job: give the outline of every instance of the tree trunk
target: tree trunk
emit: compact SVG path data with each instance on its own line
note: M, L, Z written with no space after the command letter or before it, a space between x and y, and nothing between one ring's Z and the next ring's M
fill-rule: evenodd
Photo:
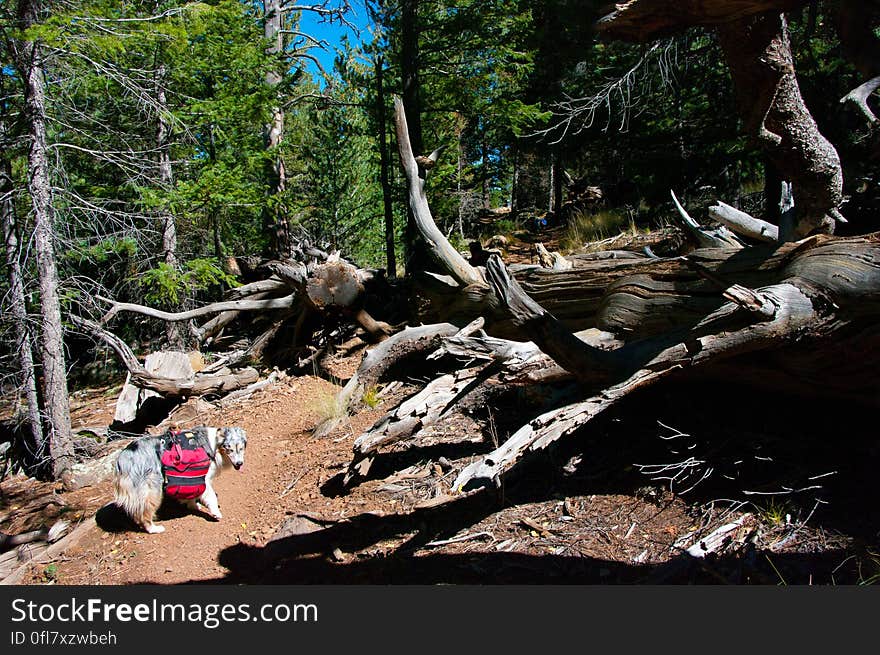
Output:
M46 454L40 414L35 368L33 358L33 339L28 319L22 269L19 258L20 254L13 202L14 190L11 162L4 156L0 161L0 220L2 220L9 287L9 301L15 329L16 348L18 355L20 386L24 393L27 406L27 419L30 437L30 441L27 446L31 460L30 465L38 465ZM8 143L5 123L0 119L0 140L5 153Z
M782 14L765 14L718 26L719 39L734 80L747 131L765 150L767 155L785 179L793 183L797 214L795 224L780 231L783 240L796 240L814 232L833 233L834 217L839 217L838 208L843 202L842 190L843 180L840 159L834 147L821 133L803 101L795 74L786 19Z
M417 21L419 0L401 0L401 38L400 67L402 79L402 97L407 116L409 142L415 155L423 154L423 138L422 131L419 68L419 31ZM427 252L421 240L415 217L409 204L407 210L407 223L405 239L406 257L406 271L424 270L427 260Z
M167 109L167 100L165 88L166 69L164 65L160 65L157 72L156 89L156 100L159 113L157 117L156 144L158 155L158 182L164 192L169 192L173 186L173 175L170 152L170 143L171 129L166 115ZM176 220L173 214L166 208L161 211L162 231L162 248L165 264L174 269L178 269ZM166 337L170 350L182 350L184 346L184 339L180 324L169 322L166 326Z
M518 215L519 210L518 195L520 172L520 153L517 143L513 143L512 175L512 179L510 197L510 203L511 213L514 217Z
M481 169L480 173L481 181L482 208L489 209L491 206L491 202L489 190L489 160L488 145L486 141L485 129L483 129L480 147L481 163Z
M58 290L58 276L55 257L53 215L51 203L51 189L48 168L44 82L41 47L38 41L16 41L15 46L17 63L25 86L25 115L30 140L28 154L28 187L34 215L34 242L39 276L41 315L41 330L40 351L43 374L43 389L49 433L48 439L52 473L55 479L64 479L74 461L65 360L63 345L63 331ZM29 28L37 22L41 6L34 0L22 0L19 4L19 17L23 28Z
M277 151L283 140L285 113L279 102L273 107L271 120L264 128L264 140L266 149L274 154L274 159L269 163L267 173L269 181L268 190L270 201L264 211L264 223L270 234L270 255L281 259L289 256L291 246L290 225L280 198L286 188L286 171L283 157ZM267 44L267 54L271 57L279 57L283 54L284 44L283 26L284 22L283 0L265 0L264 33ZM282 75L273 68L266 73L265 82L274 91L282 81ZM274 62L275 67L280 67L280 63Z
M386 260L387 276L392 279L397 277L396 258L394 232L394 220L392 202L392 190L389 178L389 162L387 138L387 127L385 101L385 91L383 82L384 66L384 60L380 57L376 61L375 68L377 91L376 111L379 137L380 163L380 181L382 189L384 217Z

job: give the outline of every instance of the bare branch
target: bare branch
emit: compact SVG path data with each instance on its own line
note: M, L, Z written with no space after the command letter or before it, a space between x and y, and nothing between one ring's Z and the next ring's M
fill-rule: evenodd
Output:
M436 261L445 268L454 279L462 286L477 285L485 286L485 282L479 271L468 263L458 251L454 249L436 225L431 214L425 193L424 180L420 175L419 167L411 146L403 102L400 97L394 96L395 122L400 158L408 181L409 201L418 228L428 247L429 251Z
M664 84L668 84L671 77L671 70L677 57L676 42L672 39L654 42L625 73L618 78L607 82L595 93L589 96L573 97L566 94L565 99L553 105L555 121L550 127L534 132L532 136L554 137L551 143L559 143L569 136L574 136L592 127L600 111L605 110L607 114L607 121L601 131L606 132L611 128L616 106L619 113L619 130L626 131L632 113L637 106L641 89L649 83L650 74L646 69L651 61L656 61Z
M242 311L253 310L258 311L282 309L290 309L295 305L297 293L282 297L263 300L248 300L248 299L218 302L203 307L181 312L168 312L132 303L120 303L104 297L98 297L101 301L111 304L111 308L102 319L102 323L106 323L119 312L124 311L137 313L167 321L184 321L206 315L228 311Z
M870 126L875 127L880 124L880 119L873 112L867 103L868 97L880 88L880 75L855 88L840 100L841 103L852 102L862 113L868 122Z

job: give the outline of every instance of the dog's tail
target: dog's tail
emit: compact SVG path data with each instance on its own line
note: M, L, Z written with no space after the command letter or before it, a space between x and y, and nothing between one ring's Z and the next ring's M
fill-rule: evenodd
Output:
M115 489L115 502L134 520L142 525L150 524L162 500L162 475L154 454L135 441L134 448L129 447L121 451L116 464Z

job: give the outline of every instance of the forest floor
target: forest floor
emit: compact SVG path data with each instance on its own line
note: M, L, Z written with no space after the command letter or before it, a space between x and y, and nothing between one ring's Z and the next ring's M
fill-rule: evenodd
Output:
M422 493L449 476L436 462L443 451L457 468L485 446L466 438L444 450L390 453L386 461L376 463L370 479L344 493L338 481L349 462L354 438L388 410L395 398L356 414L327 438L311 436L339 386L318 377L288 377L256 393L246 403L192 417L187 425L238 425L250 435L246 463L240 471L227 470L215 481L224 517L219 523L165 504L158 517L167 530L155 536L140 532L114 509L109 480L70 493L16 475L0 483L0 529L12 534L63 518L74 525L95 514L97 525L56 558L31 564L20 584L357 583L402 584L427 583L617 583L846 584L873 582L880 571L872 477L877 451L855 433L838 433L848 441L848 455L840 457L840 441L830 442L826 425L795 440L778 422L749 433L735 420L719 426L714 418L698 416L699 389L675 389L645 397L590 427L590 435L536 460L498 492L434 508L414 509ZM682 491L708 472L706 479L693 490L674 494L642 465L669 463L668 439L675 435L691 450L694 470L678 480ZM101 389L81 394L74 420L89 425L112 418L114 396ZM719 552L699 559L682 552L723 525L737 525ZM777 495L748 495L748 486ZM673 428L676 415L687 426Z
M364 345L355 339L327 362L331 377L283 377L241 402L221 408L206 404L179 424L244 427L249 438L245 467L226 471L215 482L224 518L218 522L166 502L158 517L166 532L152 536L136 529L113 505L109 479L68 494L55 485L11 474L0 482L0 530L11 535L64 519L74 526L95 519L95 524L60 554L25 565L19 584L105 585L152 584L456 584L864 584L880 580L880 511L875 497L878 442L861 409L823 402L808 406L775 396L772 403L753 389L676 385L638 394L591 422L580 434L530 459L497 490L434 507L427 500L448 487L456 471L493 446L468 425L449 426L432 446L390 448L376 460L367 479L347 490L341 485L355 438L416 387L401 387L373 408L361 407L326 438L313 437L313 428L332 411L335 394L360 363ZM109 425L119 385L75 392L71 408L75 427ZM523 421L515 404L497 411L496 439L504 439Z

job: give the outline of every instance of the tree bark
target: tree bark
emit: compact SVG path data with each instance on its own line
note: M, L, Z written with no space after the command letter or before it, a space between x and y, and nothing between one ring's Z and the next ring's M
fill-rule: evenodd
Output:
M171 127L165 114L168 110L165 86L166 68L164 64L159 66L156 78L156 101L159 112L157 116L156 137L156 144L158 155L158 183L164 192L169 192L173 186L173 173L170 152ZM177 248L177 234L175 217L167 208L163 208L160 215L162 223L162 248L165 264L174 269L178 269ZM182 350L184 346L184 336L180 324L175 322L167 322L166 327L166 337L170 350Z
M4 155L0 161L0 220L2 220L9 287L9 300L15 328L16 348L18 355L20 386L24 393L27 406L27 418L30 441L27 446L31 460L30 465L37 465L46 454L40 413L36 374L33 358L33 337L28 320L23 273L20 261L20 253L14 207L14 188L11 161ZM5 122L0 119L0 143L6 153L9 146Z
M272 116L270 122L264 126L264 140L266 149L274 154L274 158L268 165L267 171L269 179L268 191L269 201L264 211L264 222L270 234L270 255L276 258L285 258L291 255L291 238L289 221L280 198L285 191L287 182L285 164L283 158L278 150L283 140L285 114L281 104L277 103L271 110ZM283 26L284 22L284 0L264 0L264 36L268 44L266 52L271 57L279 57L283 54L284 44ZM280 62L273 62L274 67L266 73L265 80L268 87L273 90L277 89L283 78L276 68L280 68Z
M46 414L48 419L48 440L52 474L55 479L64 479L74 461L65 360L63 345L63 331L58 290L58 276L55 256L53 214L47 152L46 111L42 49L39 42L19 40L14 45L17 64L25 86L25 113L29 139L28 158L28 186L34 218L34 242L39 276L41 315L40 353L43 372L43 388ZM37 24L41 8L38 0L20 0L18 7L20 24L25 29Z
M795 240L815 232L832 234L836 215L843 200L842 190L843 180L840 159L834 147L819 131L801 96L795 73L786 19L782 14L764 14L720 25L718 29L719 40L732 75L739 99L747 133L757 140L784 178L793 183L797 215L795 224L782 231L782 240Z
M384 58L380 57L376 59L375 70L377 90L376 111L379 137L380 165L380 182L382 190L384 217L385 243L387 275L391 280L397 277L393 208L392 207L392 197L393 193L389 179L389 162L387 138L387 127L385 101L385 91L383 82L384 68Z
M712 27L771 11L787 11L806 5L811 0L629 0L615 4L614 10L597 21L596 28L604 38L644 42L682 31L688 27L697 26Z

